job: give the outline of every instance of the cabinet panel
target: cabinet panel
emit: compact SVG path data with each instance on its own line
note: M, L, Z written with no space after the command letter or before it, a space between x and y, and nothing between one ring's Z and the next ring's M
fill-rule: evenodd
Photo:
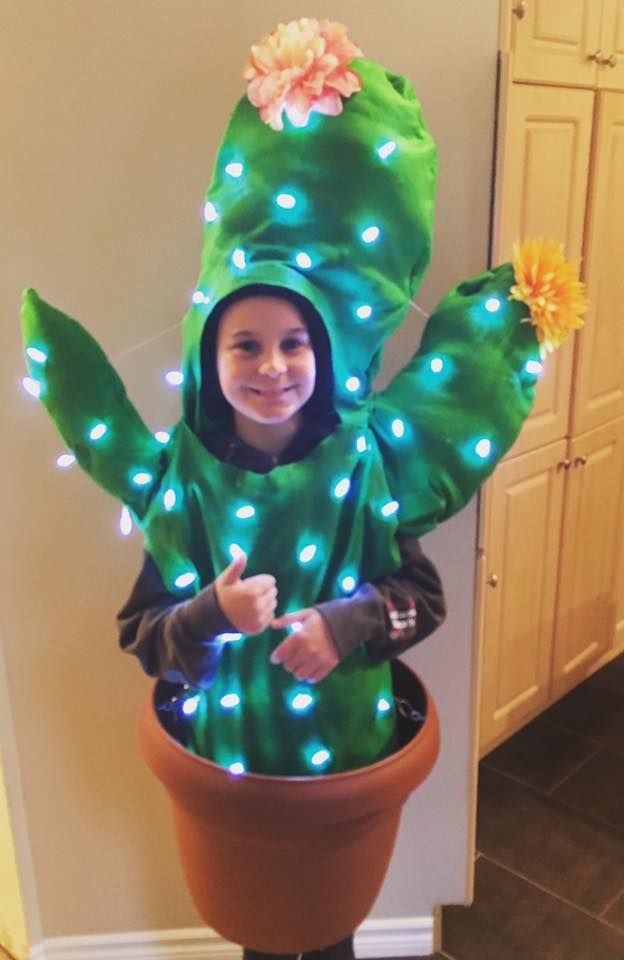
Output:
M565 457L566 443L562 441L501 464L488 485L482 501L486 515L484 531L487 546L481 565L483 581L481 588L483 634L482 649L481 746L483 752L516 730L524 721L548 702L556 595L558 557L565 478L566 471L556 467Z
M514 241L527 235L561 239L570 258L581 257L591 141L594 95L591 91L571 90L512 84L501 110L501 141L504 145L497 178L496 219L494 230L494 261L499 262L511 259ZM573 345L569 343L548 359L544 376L538 386L535 407L510 455L514 456L567 435L573 352Z
M575 389L572 416L573 433L580 434L624 413L624 325L622 321L622 304L624 300L624 167L624 94L602 92L599 96L597 130L594 142L594 160L588 207L589 215L584 267L590 303L585 327L577 336Z
M588 57L599 48L601 7L599 0L525 0L525 15L521 20L513 16L512 33L512 47L514 55L513 75L515 80L581 85L590 87L596 84L597 66Z
M592 663L610 648L613 642L616 618L616 577L618 565L619 529L617 513L620 502L624 470L624 418L570 441L569 455L572 463L568 478L562 536L559 595L557 607L553 665L553 695L558 696L578 683L591 672Z
M612 58L610 64L605 65L598 70L598 84L600 88L615 90L624 90L624 0L603 0L602 36L600 46L606 58Z

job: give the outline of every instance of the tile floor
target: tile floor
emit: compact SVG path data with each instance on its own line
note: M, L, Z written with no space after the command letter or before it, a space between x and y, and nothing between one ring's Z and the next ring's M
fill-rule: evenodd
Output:
M437 960L624 960L624 654L567 695L481 761L479 784L475 900L471 907L446 907L443 912L443 944Z

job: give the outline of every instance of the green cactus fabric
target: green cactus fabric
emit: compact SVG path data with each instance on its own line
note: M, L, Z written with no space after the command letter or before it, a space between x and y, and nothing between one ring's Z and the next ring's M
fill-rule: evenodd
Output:
M237 547L249 554L247 573L273 572L278 582L280 614L353 592L357 585L398 569L397 532L421 535L463 507L513 442L532 403L536 378L526 363L540 354L524 305L507 301L513 277L509 264L460 285L448 294L428 321L419 351L384 392L372 388L386 338L403 320L430 258L437 156L411 84L371 61L359 58L350 65L362 78L362 90L344 102L340 117L313 116L306 128L270 129L245 97L239 102L228 125L205 200L205 238L198 286L183 328L183 416L164 449L146 430L101 350L80 326L27 291L23 309L24 343L47 355L45 364L29 359L31 375L42 383L41 397L84 470L132 509L168 588L184 600L225 569ZM303 460L259 475L219 462L198 439L214 423L213 410L201 408L201 339L217 303L234 291L258 282L299 292L317 308L330 336L339 427ZM189 721L189 747L238 773L245 771L294 776L332 773L372 763L394 749L395 721L389 666L372 663L363 648L350 656L316 687L306 687L269 661L269 654L285 633L268 630L258 637L225 637L218 675L210 690L185 693L196 709ZM92 427L103 422L108 432L98 440L91 440Z

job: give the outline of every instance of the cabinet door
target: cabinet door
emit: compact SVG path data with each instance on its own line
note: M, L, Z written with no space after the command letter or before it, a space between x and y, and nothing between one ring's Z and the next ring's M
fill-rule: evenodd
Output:
M600 45L604 56L609 62L598 69L598 86L605 89L618 90L624 90L624 0L603 0L602 36Z
M510 735L548 703L556 596L558 555L566 470L559 465L565 458L566 442L562 441L502 463L487 486L482 499L484 512L481 599L482 634L481 641L481 753L485 752Z
M515 5L524 8L525 14L522 18L512 17L513 79L518 80L592 87L596 85L597 65L589 57L599 50L602 0L526 0Z
M587 282L590 305L586 318L586 326L577 336L575 388L572 410L572 433L578 435L624 414L624 323L622 317L624 292L624 93L599 93L598 98L598 122L594 145L593 172L590 186L588 208L589 215L583 274Z
M622 521L618 516L624 471L624 417L571 441L569 454L571 461L566 494L561 551L560 578L553 661L553 696L558 696L577 684L591 671L591 665L613 645L616 617L616 580L618 567L619 525Z
M500 145L496 184L494 238L494 262L503 262L511 258L513 242L529 235L562 240L569 258L580 257L582 252L594 101L595 94L590 91L510 84L505 104L501 104ZM548 358L545 373L538 387L534 410L509 457L542 446L567 435L573 354L573 345L569 343Z

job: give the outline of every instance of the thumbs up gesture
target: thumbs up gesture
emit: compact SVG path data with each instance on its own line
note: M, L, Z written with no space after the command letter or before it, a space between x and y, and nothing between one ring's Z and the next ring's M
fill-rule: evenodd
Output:
M268 574L260 574L242 580L242 576L247 562L247 556L242 551L215 580L215 587L218 601L222 611L237 631L249 635L258 634L269 626L273 618L277 602L277 590L275 578Z

